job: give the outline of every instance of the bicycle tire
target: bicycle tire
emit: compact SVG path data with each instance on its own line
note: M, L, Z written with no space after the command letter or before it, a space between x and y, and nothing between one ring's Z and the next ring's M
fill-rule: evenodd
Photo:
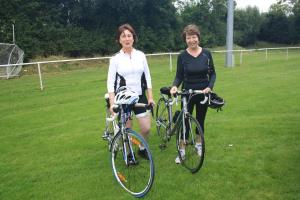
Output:
M191 173L195 173L199 171L202 166L204 161L205 149L205 144L203 131L198 122L190 113L186 114L186 119L185 121L189 123L189 127L193 127L191 128L186 128L189 133L188 138L186 138L185 147L185 154L183 157L180 153L180 142L183 142L183 129L182 122L176 132L176 145L178 152L179 157L183 166L188 169ZM196 142L196 136L197 138L197 143L201 143L202 149L201 153L198 154L197 150L195 146ZM197 129L199 133L198 135L197 133Z
M170 125L169 117L168 116L168 112L169 112L166 105L166 101L164 98L160 98L157 104L156 108L155 117L156 123L157 133L162 143L160 146L160 147L165 146L167 141L169 140L169 135L168 137L167 131L169 131Z
M135 132L130 129L125 129L129 138L129 142L123 141L123 135L120 131L114 138L111 145L111 160L113 172L114 176L120 185L128 192L132 195L136 197L143 197L148 193L152 186L154 179L154 164L151 152L150 151L148 145L142 136ZM146 159L139 156L137 152L140 144L144 146L146 150L149 160ZM124 154L127 150L127 154L126 157L135 161L130 162L126 165ZM131 159L134 157L130 153L130 148L128 145L132 146L133 154L135 159ZM126 151L124 149L123 143L125 145Z

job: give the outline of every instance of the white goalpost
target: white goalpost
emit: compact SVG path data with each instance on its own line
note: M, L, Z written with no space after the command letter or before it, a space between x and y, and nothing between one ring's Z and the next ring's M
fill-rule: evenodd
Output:
M24 51L21 49L15 44L4 43L0 43L0 65L20 64L21 65L16 65L10 66L0 67L0 78L4 78L8 79L14 77L19 76L20 71L21 72L23 60L24 58Z

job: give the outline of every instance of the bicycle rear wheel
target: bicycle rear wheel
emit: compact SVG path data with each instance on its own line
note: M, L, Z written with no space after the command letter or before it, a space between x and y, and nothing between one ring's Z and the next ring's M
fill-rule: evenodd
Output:
M163 148L166 146L166 142L170 139L168 133L168 132L170 128L170 123L168 115L168 109L166 105L166 101L164 98L160 98L157 104L156 109L155 117L156 123L157 133L161 140L162 144L160 144L160 147Z
M186 128L185 135L185 142L184 140L183 131L184 133L183 126L182 124L177 130L176 137L176 144L180 160L181 160L181 164L193 173L195 173L200 170L203 164L204 159L205 149L204 135L202 130L198 122L192 115L188 114L186 115L185 124L185 130ZM185 155L183 156L179 153L180 146L184 146L185 148Z
M123 138L123 134L120 132L115 136L111 145L111 159L112 163L113 173L118 182L125 190L131 194L136 197L142 197L148 193L153 183L154 177L154 164L151 153L147 144L143 137L138 134L130 129L125 129L127 136L125 140ZM141 157L138 152L140 145L144 146L148 159Z

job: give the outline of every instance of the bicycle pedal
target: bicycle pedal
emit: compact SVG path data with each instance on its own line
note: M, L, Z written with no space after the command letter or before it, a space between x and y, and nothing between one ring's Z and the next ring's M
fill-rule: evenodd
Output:
M159 147L161 150L165 150L167 147L167 145L165 144L160 144Z
M137 161L130 160L129 163L129 165L138 165L140 163L136 160Z
M109 135L104 134L103 136L102 134L102 139L104 140L108 140L109 139Z
M137 158L133 159L131 154L128 154L127 156L128 164L131 165L137 165L139 163L137 159L135 159Z

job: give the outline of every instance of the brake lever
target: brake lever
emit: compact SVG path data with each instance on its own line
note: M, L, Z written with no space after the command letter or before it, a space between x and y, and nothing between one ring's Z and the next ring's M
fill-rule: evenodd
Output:
M202 104L205 104L207 102L209 98L204 94L204 100L199 102Z

